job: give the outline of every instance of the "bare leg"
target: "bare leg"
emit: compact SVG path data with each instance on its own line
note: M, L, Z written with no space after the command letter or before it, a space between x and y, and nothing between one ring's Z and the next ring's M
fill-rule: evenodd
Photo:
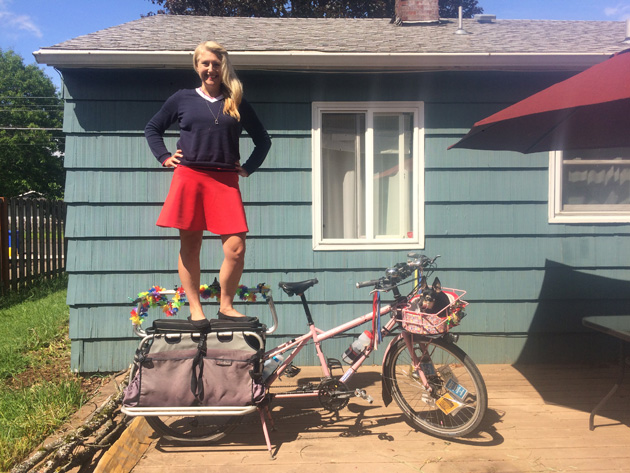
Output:
M243 270L246 245L245 244L246 234L244 233L229 235L221 235L224 254L224 259L220 269L219 280L221 286L220 311L227 316L236 317L243 316L233 306L233 302Z
M200 284L200 252L202 243L203 231L192 231L180 230L180 249L178 265L179 276L188 301L192 320L203 320L205 316L201 305L199 292Z

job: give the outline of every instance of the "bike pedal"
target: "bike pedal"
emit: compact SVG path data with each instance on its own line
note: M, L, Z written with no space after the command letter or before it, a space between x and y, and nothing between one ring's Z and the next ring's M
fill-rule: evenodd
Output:
M333 369L338 369L342 371L343 373L343 366L341 362L337 359L332 358L328 358L327 361L328 367L331 373Z
M290 378L294 377L301 372L301 368L297 367L291 363L283 372L283 376L287 376L285 377Z
M368 395L366 391L362 389L355 389L354 395L357 397L360 397L365 400L370 404L374 403L373 402L373 398L369 395Z

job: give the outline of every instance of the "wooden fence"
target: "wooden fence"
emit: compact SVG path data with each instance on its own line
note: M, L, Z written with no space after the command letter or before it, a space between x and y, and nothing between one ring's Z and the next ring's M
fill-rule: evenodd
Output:
M3 291L13 290L24 287L41 278L52 278L64 272L66 248L64 230L65 225L66 207L64 202L27 198L12 198L8 199L0 197L0 286Z

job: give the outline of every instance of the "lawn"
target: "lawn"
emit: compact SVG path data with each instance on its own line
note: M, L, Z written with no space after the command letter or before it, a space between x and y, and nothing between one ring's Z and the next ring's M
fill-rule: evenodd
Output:
M51 281L46 281L36 284L30 289L0 296L0 417L0 471L7 471L26 456L85 402L87 395L83 388L84 379L69 370L68 309L66 302L67 277L61 277Z

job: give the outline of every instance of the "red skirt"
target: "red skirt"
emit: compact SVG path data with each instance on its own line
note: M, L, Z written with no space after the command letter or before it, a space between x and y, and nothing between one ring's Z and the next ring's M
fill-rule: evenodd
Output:
M235 172L225 172L188 167L179 165L174 171L169 191L156 225L162 227L176 228L181 230L198 231L207 230L218 235L228 235L247 232L248 228L240 191L238 184L239 175Z

